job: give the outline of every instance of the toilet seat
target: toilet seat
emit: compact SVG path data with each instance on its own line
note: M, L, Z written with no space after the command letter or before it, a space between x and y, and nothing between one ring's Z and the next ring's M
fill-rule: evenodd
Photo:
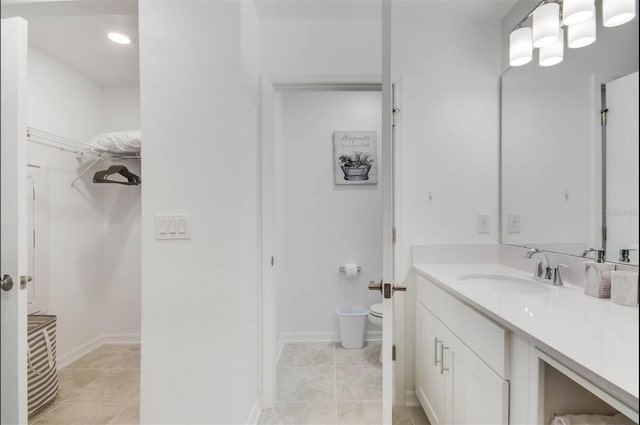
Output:
M369 309L369 314L374 317L381 318L383 318L383 305L384 304L380 303L379 304L375 304L370 306Z

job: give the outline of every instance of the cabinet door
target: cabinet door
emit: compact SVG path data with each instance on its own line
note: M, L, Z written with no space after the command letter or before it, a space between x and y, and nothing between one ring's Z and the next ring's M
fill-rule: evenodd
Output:
M445 377L440 371L441 353L441 346L444 341L445 331L444 325L427 309L420 302L416 302L416 394L432 425L444 423L445 401L445 391L444 381Z
M504 380L490 368L452 333L447 330L446 334L444 356L446 404L446 423L451 424L508 424L509 382Z

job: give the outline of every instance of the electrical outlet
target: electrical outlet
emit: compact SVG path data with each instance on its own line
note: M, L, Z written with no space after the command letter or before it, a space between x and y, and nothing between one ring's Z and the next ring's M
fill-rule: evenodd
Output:
M477 217L477 233L480 234L489 234L490 232L490 216L488 215L482 214L478 214Z
M520 214L508 214L507 217L507 229L508 233L513 233L511 234L520 233L521 231L521 227Z

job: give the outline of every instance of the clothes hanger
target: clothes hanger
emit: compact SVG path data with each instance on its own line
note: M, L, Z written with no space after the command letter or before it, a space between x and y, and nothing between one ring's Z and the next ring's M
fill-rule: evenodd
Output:
M111 183L127 185L139 185L141 182L140 177L130 172L125 166L117 165L112 165L106 170L99 171L94 174L93 183ZM114 174L119 174L126 178L128 181L109 180L107 177Z

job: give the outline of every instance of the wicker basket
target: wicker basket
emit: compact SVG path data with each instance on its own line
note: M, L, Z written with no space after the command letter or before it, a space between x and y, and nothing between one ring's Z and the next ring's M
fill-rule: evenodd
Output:
M56 361L56 316L50 315L28 315L28 413L30 417L54 401L59 389Z

